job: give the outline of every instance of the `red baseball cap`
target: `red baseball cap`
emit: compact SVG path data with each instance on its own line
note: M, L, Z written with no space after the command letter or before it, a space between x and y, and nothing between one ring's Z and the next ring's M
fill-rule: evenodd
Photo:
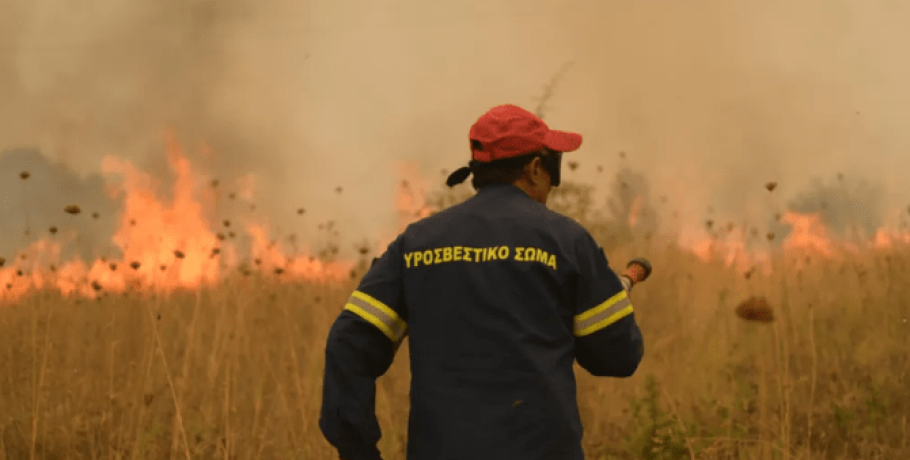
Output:
M472 159L479 162L488 162L516 157L546 148L559 152L570 152L578 149L582 142L582 136L577 133L555 130L551 130L541 118L526 110L514 105L507 104L494 107L480 117L470 129L469 138L472 142Z

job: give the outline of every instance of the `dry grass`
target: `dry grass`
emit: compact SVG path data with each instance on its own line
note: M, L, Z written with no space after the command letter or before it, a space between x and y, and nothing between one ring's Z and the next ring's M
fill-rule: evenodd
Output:
M238 278L215 289L155 298L116 294L96 301L64 299L53 293L41 293L16 306L0 309L0 334L4 338L0 353L0 459L131 458L333 458L317 427L324 341L330 325L353 285L326 287L275 284L273 277Z
M910 323L910 257L898 253L866 255L836 263L818 262L798 270L778 259L773 276L749 276L707 263L642 237L608 250L615 267L634 253L648 257L656 268L651 279L632 295L646 340L646 358L636 376L626 380L598 379L578 370L579 401L586 429L585 446L590 459L910 459L910 377ZM330 326L356 282L335 286L277 284L272 274L236 278L213 289L154 298L133 294L78 301L45 291L0 311L0 460L43 459L337 459L318 429L324 344ZM391 371L378 381L377 413L384 432L380 447L387 460L405 458L409 374L406 343ZM773 312L774 322L746 322L736 316L737 305L753 296L762 297Z

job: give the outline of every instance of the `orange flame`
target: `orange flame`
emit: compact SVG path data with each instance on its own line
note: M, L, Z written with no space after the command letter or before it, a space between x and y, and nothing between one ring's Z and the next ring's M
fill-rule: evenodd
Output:
M204 211L214 207L215 192L195 179L199 177L174 137L169 135L167 139L167 161L174 175L173 199L167 203L158 197L154 180L126 161L111 157L105 158L101 169L108 174L120 173L123 177L122 184L108 188L113 197L121 199L123 208L119 227L111 240L122 252L118 259L98 259L88 263L78 259L70 260L53 269L49 267L58 261L61 250L60 243L42 240L33 243L6 267L0 269L0 301L17 299L35 289L52 288L66 295L76 295L93 298L100 292L122 292L128 290L172 291L178 289L194 289L217 282L231 269L237 268L240 262L239 250L233 242L220 240ZM304 280L323 283L337 281L347 276L356 264L349 261L324 261L305 254L289 256L268 240L268 226L254 222L238 222L237 233L244 227L252 242L251 255L261 262L259 268L279 274L285 280ZM244 198L251 199L255 184L251 175L238 180L239 189Z
M396 165L396 173L400 180L396 190L396 207L398 214L398 233L404 232L408 225L432 214L434 210L428 205L425 199L426 194L429 189L429 180L420 174L418 166L413 162L401 162ZM385 236L379 238L377 249L379 253L384 252L393 239Z
M397 165L397 170L399 177L405 178L399 183L397 194L396 205L399 215L399 232L402 232L411 223L430 215L432 211L428 206L424 198L429 188L428 182L419 172L416 164L412 162L405 162Z
M742 228L735 228L730 233L721 238L716 236L698 240L687 249L704 262L721 261L726 267L734 267L738 270L748 270L754 267L762 268L766 272L770 270L770 255L767 250L752 247L747 243L746 230Z
M900 231L892 229L878 229L873 240L873 246L878 249L891 249L898 245L910 245L910 231Z
M218 241L203 214L203 209L194 192L193 172L188 160L173 137L169 135L167 144L168 162L175 175L173 190L174 200L170 203L164 203L158 199L149 179L128 163L111 158L106 158L102 169L107 173L120 172L126 177L122 188L125 194L124 209L119 228L113 238L113 242L122 250L124 261L141 261L139 273L148 282L163 286L195 288L218 279L219 265L207 257ZM207 203L213 201L212 191L203 189ZM163 276L157 273L162 265L170 266ZM177 258L175 250L184 254L184 258Z
M265 225L250 223L247 227L248 233L253 237L253 250L254 260L258 260L262 268L274 272L279 271L284 276L292 278L326 282L339 280L347 276L354 267L354 263L346 262L327 262L311 256L303 256L291 257L283 253L276 245L274 241L268 241L268 229Z
M793 212L787 212L782 215L782 220L792 227L792 231L783 242L783 249L791 251L800 251L819 254L824 256L831 257L835 254L832 246L832 242L827 228L821 220L821 215L817 214L804 214Z
M864 250L875 249L893 249L898 245L910 245L910 232L884 228L878 229L874 237L864 244L852 243L834 239L829 228L825 225L820 214L808 213L786 212L781 217L781 221L790 226L791 231L783 240L779 249L774 251L767 249L756 249L748 250L744 230L733 235L729 235L723 239L709 238L698 240L687 246L690 252L706 262L721 260L729 267L734 265L738 268L757 267L762 268L766 273L770 273L770 257L776 252L789 260L788 264L795 267L803 266L806 262L806 256L816 256L829 260L841 260L844 252L859 253Z
M303 280L322 283L337 282L347 277L356 265L353 261L334 261L310 256L309 248L289 255L270 237L269 226L248 217L230 223L230 230L249 237L249 254L244 254L234 238L227 238L212 229L229 224L220 216L206 215L214 209L219 188L206 186L173 136L167 136L167 160L174 177L171 202L163 201L157 192L157 185L151 176L140 171L127 161L111 157L103 159L102 169L105 173L122 175L121 183L107 187L108 193L123 204L120 224L112 239L122 254L117 259L97 259L89 262L73 259L57 265L67 233L64 228L55 240L36 240L0 269L0 302L17 299L33 290L51 288L64 294L94 298L101 292L148 291L171 291L177 289L194 289L220 281L232 270L243 267L279 276L281 280ZM761 237L749 241L745 227L731 227L712 236L676 243L705 262L717 261L740 270L760 268L768 274L772 254L779 253L788 256L817 255L831 259L838 258L840 250L861 250L858 246L835 241L819 215L786 212L781 220L792 228L777 250L771 250ZM415 163L400 163L397 172L402 179L397 190L398 232L402 231L411 223L433 213L425 198L430 182L421 175ZM870 248L891 249L901 244L910 245L910 232L879 229L869 244ZM242 199L252 202L256 184L253 176L244 176L235 181L232 190ZM633 228L639 223L643 198L636 197L630 209L628 223ZM379 252L383 252L391 239L380 236Z

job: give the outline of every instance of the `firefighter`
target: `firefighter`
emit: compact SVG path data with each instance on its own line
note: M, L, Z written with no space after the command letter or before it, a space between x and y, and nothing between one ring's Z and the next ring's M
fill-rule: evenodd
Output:
M344 460L372 460L382 458L377 447L381 434L375 411L376 381L390 366L403 339L408 335L411 378L407 456L408 460L583 460L582 429L577 403L573 362L597 377L629 377L636 371L645 350L628 295L634 281L611 271L603 251L580 223L545 207L550 188L560 185L561 154L579 149L582 135L549 129L540 118L518 106L506 105L493 108L478 119L469 132L472 161L448 177L450 188L473 175L472 184L477 193L468 200L408 226L373 264L332 326L327 338L320 429Z

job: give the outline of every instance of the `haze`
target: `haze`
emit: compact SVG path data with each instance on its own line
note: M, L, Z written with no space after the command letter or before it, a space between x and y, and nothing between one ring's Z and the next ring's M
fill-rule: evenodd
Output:
M397 230L394 200L398 164L411 161L434 185L443 186L441 170L459 168L468 160L467 130L480 114L496 104L514 103L533 110L551 77L569 63L545 109L552 128L579 131L585 138L582 150L571 154L582 166L570 176L589 182L611 179L624 150L630 166L649 175L654 195L664 194L694 226L702 219L707 205L730 217L763 219L818 179L831 180L838 172L882 186L885 218L892 221L910 202L910 131L902 124L910 118L910 68L903 49L910 40L908 4L893 1L835 2L821 0L744 2L730 1L461 0L456 2L317 0L158 1L86 0L77 4L37 0L0 0L0 149L37 148L50 161L71 167L90 190L97 190L101 159L110 154L126 158L158 174L165 174L163 131L173 129L197 166L228 183L248 173L256 174L256 203L276 229L312 235L317 222L337 220L349 239L377 238ZM0 173L0 202L6 222L20 222L23 208L17 176L22 165L8 159ZM771 179L781 184L772 198L762 185ZM3 237L2 252L20 242ZM203 144L212 147L212 157L202 155ZM294 212L299 206L308 209L304 218ZM50 188L42 193L69 193Z

